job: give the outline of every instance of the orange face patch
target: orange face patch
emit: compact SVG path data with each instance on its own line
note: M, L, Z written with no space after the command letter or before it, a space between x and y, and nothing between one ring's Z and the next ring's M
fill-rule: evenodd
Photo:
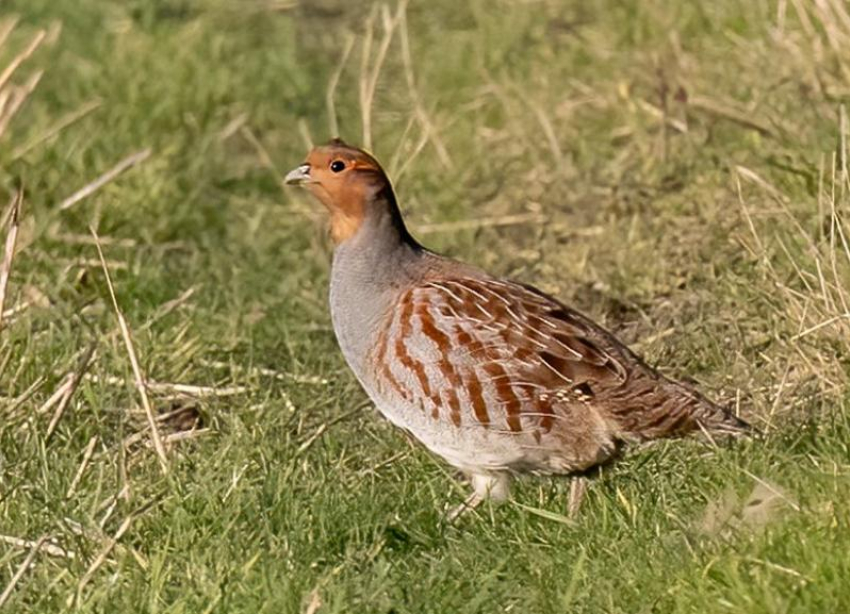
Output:
M330 144L314 148L308 155L306 162L309 167L310 180L305 184L311 193L327 207L331 215L330 223L332 239L338 244L353 236L359 229L365 218L370 199L375 194L376 182L387 182L379 163L370 155L360 150L346 146L339 141L335 141Z

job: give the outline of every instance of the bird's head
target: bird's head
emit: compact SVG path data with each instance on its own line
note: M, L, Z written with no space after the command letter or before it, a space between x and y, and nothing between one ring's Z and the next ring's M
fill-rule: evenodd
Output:
M334 241L338 244L354 236L368 216L381 213L380 209L396 208L389 180L377 160L367 152L348 145L340 139L333 139L328 144L312 148L304 163L286 175L284 183L304 186L321 202L326 206L331 215L331 233Z

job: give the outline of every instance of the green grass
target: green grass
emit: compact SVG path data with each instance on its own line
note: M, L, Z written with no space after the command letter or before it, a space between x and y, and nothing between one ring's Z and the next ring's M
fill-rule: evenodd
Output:
M312 612L404 613L545 612L834 612L850 610L850 560L848 376L850 277L845 108L850 27L840 2L489 1L410 1L405 19L416 94L410 92L399 24L379 73L371 112L373 149L390 169L411 228L429 246L555 293L606 324L669 374L695 379L712 396L737 405L766 435L719 449L694 440L667 442L633 452L593 482L577 522L565 523L567 483L554 480L524 480L508 505L484 508L451 527L442 522L443 509L464 497L465 488L452 471L390 427L369 405L337 350L325 302L330 248L319 208L278 179L304 158L306 134L320 142L331 136L326 92L349 42L353 45L334 95L341 137L362 143L361 69L374 70L384 32L381 8L358 3L195 0L7 0L0 9L20 22L0 50L1 68L43 27L54 32L11 80L19 86L38 69L45 75L0 139L0 185L8 195L21 180L27 193L5 309L28 306L5 320L0 336L0 535L33 542L46 535L74 558L39 553L14 587L4 612ZM183 421L162 421L162 436L174 436L197 419L204 433L168 445L169 474L161 473L95 248L83 239L96 227L146 376L155 382L238 389L214 396L150 391L155 412L183 410ZM92 344L97 349L87 373L49 438L46 434L56 407L38 412ZM128 156L150 147L152 156L66 211L58 204ZM0 542L0 592L21 567L30 548ZM23 154L15 151L94 100L97 108ZM70 495L88 445L93 452ZM361 60L371 23L371 60Z

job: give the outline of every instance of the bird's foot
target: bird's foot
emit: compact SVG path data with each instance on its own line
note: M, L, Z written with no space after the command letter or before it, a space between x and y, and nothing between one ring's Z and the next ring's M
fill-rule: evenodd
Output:
M576 476L571 479L569 498L568 501L568 518L574 520L578 515L579 510L587 489L587 479L581 476Z
M495 502L501 502L507 499L509 495L509 479L507 475L498 474L494 475L472 474L469 479L473 487L473 491L462 504L451 509L445 516L447 522L452 523L463 515L477 508L484 500L489 499Z
M445 517L446 522L453 523L462 516L467 513L472 511L482 503L484 499L475 492L472 492L460 505L452 507L446 514Z

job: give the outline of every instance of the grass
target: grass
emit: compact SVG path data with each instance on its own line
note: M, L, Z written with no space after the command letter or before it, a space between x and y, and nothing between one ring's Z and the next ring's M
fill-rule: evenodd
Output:
M0 137L0 184L11 201L19 183L25 187L0 336L0 589L6 612L241 612L824 612L850 609L848 362L850 346L847 135L849 14L838 0L677 2L411 1L409 5L215 0L100 1L7 0L1 9L19 20L0 49L0 72L44 29L40 45L3 87L25 97ZM484 509L453 527L440 522L444 508L464 497L464 487L448 468L396 432L371 409L336 349L325 302L330 248L318 209L299 192L281 189L280 176L303 159L308 140L332 137L334 124L348 141L368 142L389 167L413 231L429 246L551 291L605 323L666 372L696 380L710 395L739 408L765 436L719 449L689 439L636 450L593 482L577 522L565 521L567 484L553 480L525 480L507 505ZM97 231L122 315L126 318L167 460L161 466L90 227ZM68 199L129 159L134 163L77 201Z

